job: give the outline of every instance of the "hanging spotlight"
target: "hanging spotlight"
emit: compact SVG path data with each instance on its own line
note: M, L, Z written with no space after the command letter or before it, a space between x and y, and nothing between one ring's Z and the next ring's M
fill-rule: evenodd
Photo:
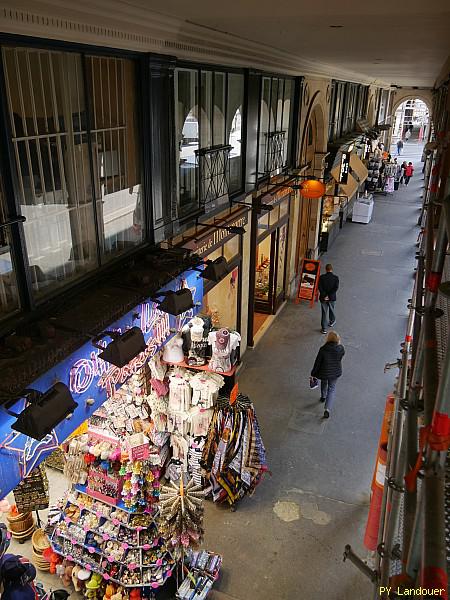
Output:
M122 369L128 363L146 349L146 343L142 332L140 328L135 326L129 329L122 334L112 331L106 331L95 338L92 342L94 346L102 350L98 357ZM105 336L111 336L112 340L105 348L98 342Z
M192 294L190 288L183 288L177 291L169 291L157 294L157 296L164 296L162 301L155 299L154 301L158 303L158 309L172 315L177 316L195 307L194 306Z
M228 262L225 257L221 256L213 261L206 261L206 267L201 272L200 277L217 283L223 279L230 271L229 267Z
M42 440L46 435L50 434L52 430L77 408L78 404L74 401L69 389L65 384L58 382L45 393L40 392L36 390L25 390L22 397L27 399L29 403L23 411L19 414L13 412L7 409L7 413L18 418L12 425L12 429L36 440Z
M225 230L230 233L238 235L242 235L246 233L246 231L244 227L232 225L228 226L215 224L216 223L201 223L197 221L196 225L200 226L211 227L213 228Z

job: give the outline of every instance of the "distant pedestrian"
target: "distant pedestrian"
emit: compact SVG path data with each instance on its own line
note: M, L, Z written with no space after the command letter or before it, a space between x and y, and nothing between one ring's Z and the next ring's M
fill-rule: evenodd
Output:
M403 149L404 145L403 141L400 138L397 143L397 155L400 156Z
M331 264L326 264L326 273L320 276L318 285L319 291L319 298L321 305L321 332L326 335L327 331L327 326L333 327L336 321L335 311L336 293L339 287L339 278L333 272L333 268Z
M402 161L404 162L401 165L401 174L400 183L402 183L403 184L405 180L405 170L407 166L407 162L406 161Z
M396 192L399 188L399 184L401 180L403 171L402 172L402 167L401 165L397 163L397 159L394 159L395 167L394 185L394 189Z
M408 129L405 133L405 141L408 141L410 139L411 135L411 131Z
M408 185L410 180L413 175L414 171L414 168L412 162L409 162L404 171L405 177L405 183L406 187Z
M321 380L321 396L320 401L325 403L323 418L329 418L331 410L334 404L336 395L336 386L337 380L342 374L342 367L341 362L346 350L341 343L339 336L335 331L329 332L325 343L319 350L317 355L311 372L311 376Z

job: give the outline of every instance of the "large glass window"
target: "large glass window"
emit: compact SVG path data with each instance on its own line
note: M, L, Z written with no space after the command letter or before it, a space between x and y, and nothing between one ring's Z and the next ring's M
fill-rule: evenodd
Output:
M177 69L175 80L176 114L176 128L179 153L179 174L178 183L179 205L179 217L184 217L203 211L207 212L209 203L222 196L240 190L242 186L242 137L243 115L244 76L239 74L208 70Z
M26 219L24 226L26 248L33 289L37 298L46 296L54 290L98 267L101 257L108 258L142 240L142 209L140 197L138 148L136 136L135 83L134 62L122 59L90 57L86 59L87 73L83 73L84 64L80 54L33 49L4 47L2 51L13 146L17 166L18 196L22 214ZM88 115L87 97L92 98L92 115ZM83 84L86 78L90 87L87 93Z
M240 190L242 186L242 146L243 122L244 77L240 74L228 74L227 120L226 126L227 136L226 143L230 145L231 149L229 155L229 183L230 193L235 192Z
M101 252L106 260L125 250L142 242L144 229L140 179L135 102L136 79L135 72L135 65L133 61L116 58L90 56L86 60L92 105L92 147L97 203L97 211Z
M274 175L280 172L287 165L289 158L288 150L292 123L292 114L294 85L292 80L288 79L271 77L262 77L259 128L259 147L258 174L260 178L269 175Z
M10 315L19 309L19 301L16 277L15 275L10 242L10 226L4 226L7 221L5 205L3 182L0 176L0 319Z

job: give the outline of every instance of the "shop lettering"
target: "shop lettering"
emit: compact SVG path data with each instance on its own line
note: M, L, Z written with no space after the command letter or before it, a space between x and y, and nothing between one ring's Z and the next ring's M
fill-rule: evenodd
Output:
M105 390L108 396L113 394L116 385L121 385L141 368L158 350L164 342L170 335L170 320L169 315L158 310L154 303L146 303L141 305L141 328L145 337L148 337L146 350L122 368L115 367L99 358L100 350L91 351L89 358L80 359L75 362L70 372L70 389L73 393L80 394L87 392L95 380L98 379L97 387Z
M201 256L206 255L216 247L222 244L224 240L229 238L234 234L230 234L226 229L216 229L211 235L198 241L193 247L196 253ZM247 225L247 216L245 215L231 222L223 222L223 227L241 227ZM189 248L189 245L185 246Z

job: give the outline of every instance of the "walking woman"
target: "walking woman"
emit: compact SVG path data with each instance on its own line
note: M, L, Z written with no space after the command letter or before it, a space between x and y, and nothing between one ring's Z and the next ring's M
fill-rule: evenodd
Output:
M319 350L311 372L311 376L321 380L321 396L320 401L325 403L323 418L329 418L335 400L336 392L336 384L338 379L342 374L342 369L341 362L345 352L343 345L341 345L339 336L336 332L332 331L328 333L325 344Z

